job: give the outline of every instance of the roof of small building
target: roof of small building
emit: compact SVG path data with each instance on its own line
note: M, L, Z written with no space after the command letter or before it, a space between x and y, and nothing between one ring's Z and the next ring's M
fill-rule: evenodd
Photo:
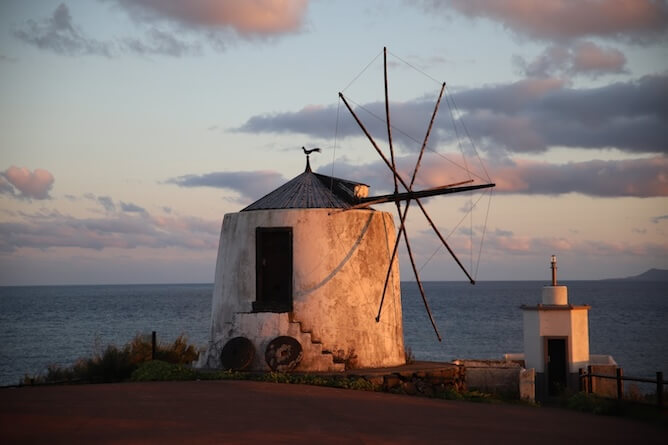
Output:
M307 163L306 170L301 174L281 186L240 211L246 211L271 209L320 208L337 208L346 209L359 202L360 190L368 191L368 185L312 172L309 164Z

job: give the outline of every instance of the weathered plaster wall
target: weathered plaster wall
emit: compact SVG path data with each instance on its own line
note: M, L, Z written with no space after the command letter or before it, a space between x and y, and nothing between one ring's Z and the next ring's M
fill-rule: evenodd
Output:
M580 367L585 369L590 360L589 349L588 318L588 310L583 308L570 310L570 323L571 331L569 339L570 363L570 373L577 373Z
M524 351L524 356L526 368L534 368L538 372L544 372L543 339L539 336L540 328L539 312L532 310L523 310L523 329Z
M281 314L267 314L263 319L263 326L254 326L247 317L243 324L236 321L236 314L251 313L256 291L255 272L255 227L293 227L293 311L289 316L291 324L300 324L299 330L307 333L326 350L353 367L392 366L405 363L398 264L395 260L380 322L376 323L375 318L396 233L390 213L367 210L340 211L329 209L284 209L249 211L225 215L221 232L212 304L211 341L203 365L215 366L225 342L235 336L257 337L257 331L262 331L268 340L279 335L290 335L285 332L273 332L266 318L279 317ZM304 354L315 353L308 345L302 344ZM256 345L258 354L265 354L260 345ZM281 326L285 323L276 321L274 326Z

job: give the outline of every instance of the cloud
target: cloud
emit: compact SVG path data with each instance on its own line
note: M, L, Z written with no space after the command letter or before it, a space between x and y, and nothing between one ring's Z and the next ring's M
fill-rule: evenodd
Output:
M571 76L582 75L595 78L605 74L616 74L629 72L625 69L626 58L622 52L616 49L608 47L601 47L591 41L578 42L573 48L554 45L547 48L531 62L527 62L523 58L515 56L514 60L527 77L536 77Z
M120 203L121 210L124 212L133 213L145 213L146 211L145 209L135 204L131 203L126 203L122 201Z
M14 63L18 61L18 59L14 57L12 57L2 54L0 54L0 62L3 63Z
M140 21L148 22L167 21L186 28L217 30L218 29L231 29L243 37L276 35L298 30L301 26L308 4L308 0L255 0L242 2L234 0L200 0L185 2L178 0L108 0L127 11L130 16Z
M23 199L34 199L39 200L50 199L49 192L54 184L54 177L49 171L38 168L31 172L26 168L12 166L0 174L0 193L8 194Z
M556 195L574 193L600 197L657 197L668 196L668 159L663 157L656 158L609 161L598 160L560 164L521 160L503 164L487 166L492 182L496 183L495 193L531 195ZM417 189L439 186L469 179L465 171L442 158L438 158L433 155L425 159L418 174ZM345 171L348 179L362 181L371 185L371 195L383 194L392 188L392 177L382 161L361 165L337 161L336 167L338 171ZM406 180L412 172L413 158L399 157L397 162ZM320 170L327 173L331 166L324 166ZM485 182L474 177L477 183ZM474 165L469 161L469 167Z
M112 199L108 196L102 196L97 198L97 202L108 212L112 212L116 210L115 204L114 204Z
M271 171L242 171L238 172L216 172L199 175L189 174L166 180L165 183L173 184L183 187L210 187L226 189L234 191L238 193L244 198L252 201L258 199L271 191L285 181L284 177L279 173Z
M176 57L180 57L188 55L199 55L202 51L202 47L200 43L183 40L176 37L175 33L166 31L154 27L145 32L143 39L133 38L124 38L121 42L122 46L126 51L140 55L163 55Z
M589 240L574 240L561 237L536 237L516 235L501 235L494 231L487 231L484 250L490 254L498 253L504 255L533 255L537 252L574 253L584 256L613 256L622 255L664 257L668 254L668 243L662 242L654 243L650 242L636 243L621 241L614 242Z
M543 40L563 41L585 37L601 37L622 39L637 43L648 43L665 36L668 28L668 7L665 2L652 0L545 0L538 2L529 2L522 0L491 1L483 0L422 0L421 7L429 13L448 13L453 10L470 18L483 18L498 22L506 28L526 37Z
M100 218L78 218L54 212L48 213L22 214L23 218L20 222L0 222L0 250L11 252L21 248L29 248L46 249L56 247L74 247L98 250L109 248L131 249L140 247L163 248L173 247L189 249L215 249L217 245L217 238L219 231L219 223L194 217L154 217L145 212L132 214L122 213L112 213Z
M455 103L473 137L481 141L480 148L490 152L542 152L554 146L601 149L616 148L622 151L638 153L668 153L668 146L664 135L668 120L668 103L663 98L668 97L668 75L654 75L627 82L619 82L601 87L576 89L567 87L565 80L550 78L525 79L509 84L490 85L454 92L444 102L443 107ZM306 107L296 112L286 112L253 116L233 131L253 133L299 133L320 138L329 138L333 132L337 114L336 106L322 107ZM395 130L392 136L417 150L422 139L434 105L434 99L418 98L408 101L391 103L391 111ZM358 106L356 111L372 134L380 140L386 140L383 103L373 102ZM430 139L430 147L456 141L456 133L446 110L441 110ZM361 130L347 114L342 114L338 129L338 137L362 136ZM461 128L462 120L458 120L459 134L464 134Z
M526 161L517 161L514 166L493 169L491 174L497 183L496 191L501 193L546 194L551 195L575 192L593 196L606 197L657 197L668 196L668 158L656 157L649 159L642 159L611 161L596 160L563 164L554 164Z
M652 223L657 224L662 221L664 220L668 220L668 215L663 215L652 218L651 221Z
M69 8L62 2L54 11L50 17L39 22L29 20L21 27L14 30L13 35L24 42L43 50L49 50L58 54L71 56L88 55L95 55L111 57L113 53L113 45L108 42L101 42L87 36L73 24Z
M297 31L301 28L308 4L307 0L256 0L245 2L230 0L200 0L185 2L178 0L106 0L126 12L139 26L140 36L123 36L110 40L97 40L85 34L74 22L66 4L60 3L49 17L38 21L29 20L12 32L14 36L27 44L62 55L75 56L92 55L115 57L124 54L147 56L157 55L179 57L202 54L203 50L202 42L206 41L215 50L225 50L229 42L240 39L270 38ZM1 61L12 61L3 55Z

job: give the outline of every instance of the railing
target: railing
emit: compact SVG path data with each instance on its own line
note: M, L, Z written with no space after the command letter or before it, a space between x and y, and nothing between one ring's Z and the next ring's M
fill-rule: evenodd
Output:
M592 366L588 365L586 373L583 368L579 368L579 379L580 391L585 391L588 393L593 393L593 378L612 379L616 380L617 399L622 400L624 395L623 381L629 381L647 383L654 383L656 386L656 399L657 405L660 409L663 408L663 398L664 384L668 382L663 380L663 372L660 371L656 372L656 379L629 377L624 376L622 368L616 368L616 376L597 374L592 373Z

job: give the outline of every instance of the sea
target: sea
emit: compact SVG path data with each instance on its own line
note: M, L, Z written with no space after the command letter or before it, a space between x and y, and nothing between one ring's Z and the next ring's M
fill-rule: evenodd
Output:
M139 334L148 335L155 330L159 342L171 342L181 334L191 343L203 348L208 342L213 284L157 284L151 285L38 286L0 287L0 386L17 385L25 375L43 374L50 364L66 366L102 350L109 344L123 346ZM415 282L401 283L405 345L415 360L448 361L459 359L501 359L504 353L522 352L523 342L521 304L540 304L543 281L490 281L473 284L462 282L424 282L424 290L443 341L437 340ZM654 378L657 371L668 372L668 284L664 282L620 281L573 281L560 283L568 286L569 302L573 304L589 304L590 353L611 355L627 376Z

